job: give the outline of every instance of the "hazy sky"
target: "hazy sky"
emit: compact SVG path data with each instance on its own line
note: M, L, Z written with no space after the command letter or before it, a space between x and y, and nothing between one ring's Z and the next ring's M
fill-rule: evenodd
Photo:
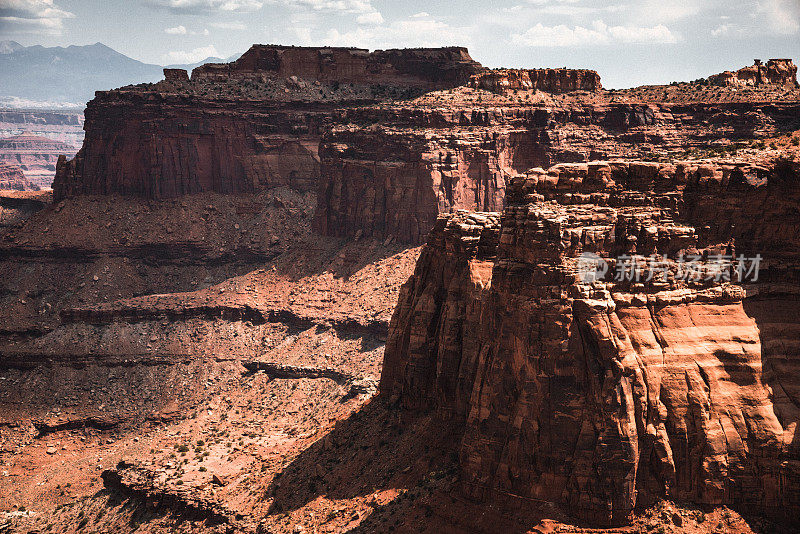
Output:
M474 58L487 66L533 67L558 66L593 68L599 72L606 88L694 79L752 63L753 58L789 57L800 58L800 0L510 0L482 1L354 0L0 0L0 39L14 39L25 45L61 46L101 42L129 56L152 64L189 63L211 56L225 57L245 50L253 43L356 46L367 48L466 45Z

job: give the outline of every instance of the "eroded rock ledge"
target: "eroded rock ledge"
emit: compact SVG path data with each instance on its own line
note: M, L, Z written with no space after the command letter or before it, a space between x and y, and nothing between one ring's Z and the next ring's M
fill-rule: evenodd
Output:
M429 237L414 274L404 286L390 326L381 385L381 394L409 409L432 409L463 422L460 450L461 479L465 493L475 499L543 500L561 503L578 516L603 524L624 522L636 506L648 505L661 497L710 505L731 505L752 512L758 510L792 524L800 515L800 448L796 430L800 414L800 291L797 228L800 175L796 163L782 161L733 165L720 162L662 164L614 161L559 166L531 172L512 181L499 226L497 215L458 213L440 218ZM763 256L759 280L682 279L676 259L682 253L710 258L718 254ZM608 276L585 282L578 265L581 253L594 253L612 266ZM614 280L613 271L626 255L639 257L645 264L641 280ZM666 268L666 277L645 277L656 261Z

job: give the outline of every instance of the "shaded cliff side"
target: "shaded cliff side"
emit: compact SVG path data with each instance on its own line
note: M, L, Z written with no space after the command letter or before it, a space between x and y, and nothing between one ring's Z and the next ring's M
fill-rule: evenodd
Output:
M470 79L470 86L495 92L526 90L537 90L555 93L565 93L575 91L600 91L602 87L599 74L595 71L584 69L500 69L477 74Z

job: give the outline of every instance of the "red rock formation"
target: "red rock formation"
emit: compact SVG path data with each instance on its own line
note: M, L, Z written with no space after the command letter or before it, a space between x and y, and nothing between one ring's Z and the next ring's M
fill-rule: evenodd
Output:
M189 82L189 78L188 73L185 69L174 69L166 68L163 70L164 74L165 81L170 82L176 82L180 83Z
M696 144L702 147L719 140L720 135L752 136L759 127L791 123L798 106L770 106L772 118L749 123L747 118L733 113L722 115L718 106L635 105L631 104L566 106L494 107L467 106L453 109L408 107L400 105L357 108L340 113L336 119L349 125L332 128L324 135L320 149L321 173L315 229L325 235L392 237L411 243L421 243L439 215L457 209L496 211L503 209L506 186L513 177L536 167L548 168L561 162L578 162L601 156L633 157L650 144L668 152Z
M602 89L600 77L596 71L583 69L501 69L488 71L474 75L470 80L470 86L477 88L499 93L511 90L538 90L553 93L563 93L581 90L586 91L598 91Z
M495 140L458 131L433 135L405 130L346 128L333 131L323 139L320 154L323 163L315 225L316 230L327 235L353 236L357 233L381 238L392 236L404 242L419 243L433 225L439 213L461 208L476 210L498 210L502 208L505 188L510 169L502 159L504 153Z
M319 139L316 129L325 111L306 111L255 102L217 101L196 101L171 93L111 91L99 94L87 107L87 141L74 160L60 162L53 187L56 199L83 193L133 195L157 199L207 191L230 193L254 191L262 187L288 186L303 190L315 189L319 174L317 151Z
M190 84L178 72L164 72L168 79L152 87L132 87L100 93L87 106L86 141L78 157L59 165L54 188L56 200L82 193L135 195L158 199L205 191L232 193L257 190L262 187L289 186L303 190L316 189L319 176L318 148L322 123L331 119L333 103L373 102L383 94L400 95L406 90L419 91L462 84L481 67L461 48L393 50L370 53L357 49L280 47L256 45L232 64L209 64L195 69Z
M29 182L20 168L0 161L0 190L31 191L38 191L39 187Z
M471 58L466 48L461 47L382 50L371 52L365 49L330 47L301 47L270 45L254 45L237 60L228 64L207 64L194 69L192 73L192 80L213 80L264 76L295 77L324 82L329 82L423 87L429 89L453 87L464 84L472 74L480 71L484 68Z
M791 59L771 59L764 65L760 60L756 60L753 66L745 67L735 72L728 71L708 77L710 84L722 86L754 86L769 85L784 86L794 88L798 87L797 72L797 67Z
M791 523L800 517L800 450L798 443L800 352L792 340L800 334L797 275L800 241L788 229L799 224L800 174L796 164L777 161L768 165L599 162L534 171L513 180L499 230L493 217L457 214L438 221L420 258L415 274L403 288L390 327L380 391L409 408L434 408L464 422L460 459L464 491L475 499L544 500L563 503L573 513L601 523L624 522L635 506L649 504L659 497L764 511ZM759 279L682 278L676 259L680 253L763 255ZM592 283L581 276L579 255L586 252L598 255L611 265L609 274ZM626 256L640 255L642 278L616 280L614 274ZM704 259L702 269L716 268Z
M462 87L409 99L433 88L462 82L480 69L461 48L369 52L342 48L299 48L256 45L235 63L198 67L188 83L182 74L168 73L170 79L151 86L137 86L99 93L86 109L86 143L76 159L59 164L54 188L56 200L79 194L124 194L160 199L207 191L238 193L279 186L319 192L315 229L328 236L366 235L420 244L440 214L457 209L502 210L506 184L515 175L536 167L601 158L653 157L697 147L706 149L727 139L745 140L787 129L796 122L799 104L672 104L623 100L602 91L594 71L554 69L523 71L493 71L473 78L496 87L501 73L549 91L593 90L554 98L542 91L526 102L511 95L495 95Z

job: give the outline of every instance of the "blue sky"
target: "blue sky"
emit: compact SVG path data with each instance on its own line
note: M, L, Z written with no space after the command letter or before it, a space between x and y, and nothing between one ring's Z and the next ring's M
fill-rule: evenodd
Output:
M567 66L597 69L606 87L620 87L691 79L750 64L754 58L787 57L800 58L800 0L500 0L496 1L340 0L0 0L0 39L14 39L25 45L61 46L101 42L138 60L161 64L194 62L209 56L225 57L245 50L253 43L357 46L371 49L396 47L467 45L473 57L485 65L517 67Z

